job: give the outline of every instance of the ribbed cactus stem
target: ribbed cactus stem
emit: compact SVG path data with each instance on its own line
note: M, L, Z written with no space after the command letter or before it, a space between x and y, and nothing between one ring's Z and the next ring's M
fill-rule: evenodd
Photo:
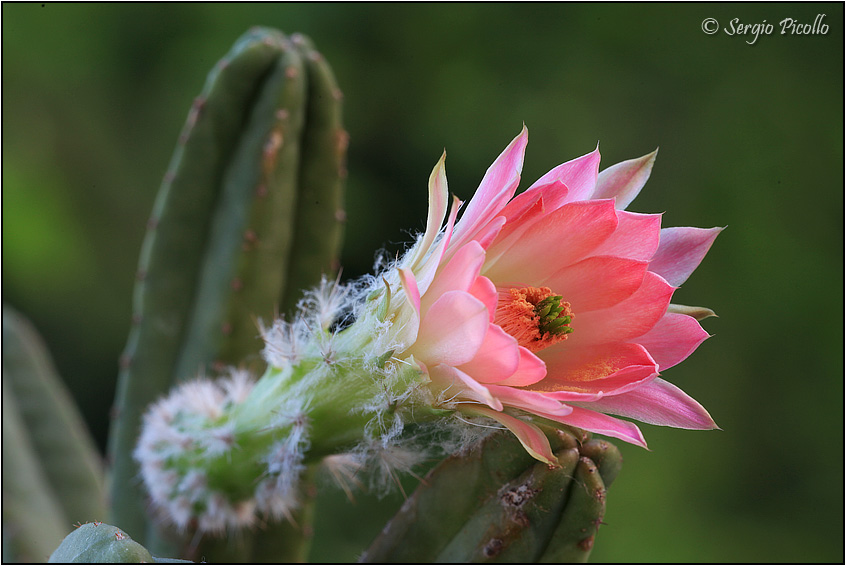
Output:
M3 311L3 479L4 561L44 561L74 522L103 518L106 514L102 459L69 392L58 375L43 342L28 320L4 304Z
M190 563L185 560L155 557L145 548L134 540L122 529L100 522L93 522L80 525L66 537L51 555L49 559L49 563Z
M3 497L2 506L3 528L3 562L44 562L70 527L68 522L49 482L26 430L26 425L16 405L14 394L4 378L2 404L2 428L3 432L2 453Z
M280 50L277 42L269 41L265 31L245 35L211 72L202 93L193 104L169 168L157 197L142 250L133 302L133 324L121 364L110 440L112 521L133 532L143 533L147 522L145 496L136 481L138 469L131 456L144 409L176 380L175 365L180 354L195 296L210 227L221 189L220 180L236 147L257 88L274 64Z
M284 296L280 297L281 312L288 312L300 298L302 289L309 288L324 275L338 272L337 256L341 248L345 218L343 206L343 184L346 177L345 159L349 136L342 126L342 95L329 65L316 49L310 39L300 34L294 34L292 39L302 55L308 79L307 125L303 133L300 175L300 191L298 195L294 241L290 262L288 285Z
M586 561L605 508L605 487L602 474L607 473L609 484L620 469L621 458L616 448L606 441L592 440L583 430L566 431L542 426L557 459L557 466L549 466L526 457L525 451L515 439L503 434L493 434L468 452L451 456L430 471L422 483L361 557L361 562L491 562L508 563L559 562Z
M572 475L579 457L577 449L571 448L557 453L559 467L554 468L542 463L536 463L519 477L504 485L478 509L463 528L452 540L447 548L438 555L437 562L485 562L508 563L534 560L546 546L566 501L566 497L572 480Z
M262 346L256 319L272 320L279 295L287 286L288 260L291 251L296 204L301 132L304 119L305 77L301 58L290 42L280 37L268 36L278 43L279 53L268 75L263 78L238 142L222 175L222 185L200 271L193 310L187 323L187 330L174 372L176 380L189 379L197 375L198 369L247 363L255 369L263 369L258 353Z
M598 468L590 458L581 457L575 470L574 482L560 522L552 534L549 546L538 561L544 563L585 563L589 557L595 541L595 536L605 514L606 498L606 488Z
M139 470L131 458L143 409L174 384L236 365L260 374L265 366L259 352L262 346L258 323L272 320L282 308L288 310L301 297L302 288L316 285L324 273L331 277L340 247L340 215L345 142L340 122L340 97L328 66L303 37L294 43L277 30L254 28L244 35L210 73L203 91L193 104L156 202L142 251L134 301L133 328L123 357L111 439L113 522L143 534L147 504L135 481ZM160 543L163 530L148 530L147 543L160 552L176 548ZM331 131L333 151L325 149ZM314 222L324 225L315 233Z

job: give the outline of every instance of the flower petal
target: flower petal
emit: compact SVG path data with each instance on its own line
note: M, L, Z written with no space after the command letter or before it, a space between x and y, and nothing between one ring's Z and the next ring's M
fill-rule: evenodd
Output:
M709 336L695 318L682 314L666 313L650 331L643 335L632 340L644 346L659 365L661 372L679 363L688 357Z
M598 147L590 153L567 162L556 167L543 176L531 186L529 190L544 185L550 184L556 181L564 184L569 189L565 202L571 202L589 199L593 193L596 185L600 158Z
M488 258L482 273L497 282L533 281L543 279L562 267L573 263L587 256L615 231L618 223L612 200L569 203L543 217L529 227L524 233L511 235L506 242L495 241L488 250Z
M558 209L568 201L567 197L570 191L568 187L562 182L557 180L552 182L543 184L537 184L514 198L503 209L500 214L507 218L507 225L520 225L531 220L532 216L541 216Z
M410 303L414 308L415 312L419 315L421 311L421 299L417 283L414 274L410 269L404 268L399 268L398 272L401 285Z
M438 272L424 295L421 303L423 312L439 297L446 292L453 290L468 291L474 283L485 260L485 250L475 241L471 241L458 250L455 254Z
M539 382L545 377L547 372L546 365L542 360L526 348L521 346L519 347L520 357L520 362L515 372L507 378L496 383L499 385L520 386L527 386Z
M558 416L564 416L572 413L572 407L563 404L559 401L550 398L540 393L529 390L517 389L512 387L488 384L487 387L491 394L499 400L505 405L521 409L535 414L541 412L545 414L550 414Z
M696 401L676 386L662 379L658 378L631 391L619 395L607 396L598 401L591 403L590 407L600 411L632 418L651 424L686 429L707 430L719 428L706 410Z
M420 299L416 281L412 272L404 268L396 270L401 285L408 300L400 302L398 307L391 307L395 312L392 327L396 329L393 336L398 346L405 348L413 344L417 338L420 326ZM392 301L393 305L397 301Z
M562 399L556 392L575 392L602 395L629 390L653 378L658 374L658 366L643 346L629 343L611 343L582 348L568 348L567 340L554 346L538 352L539 357L545 361L547 366L547 377L542 381L531 385L529 389L545 392L549 397L568 401L566 394Z
M485 338L475 357L469 362L460 366L461 370L481 383L495 383L503 380L514 374L520 364L520 352L516 339L506 333L498 326L494 324L489 324Z
M592 432L620 439L633 444L646 448L646 442L639 428L632 423L579 407L573 407L573 413L562 417L551 415L538 415L545 418Z
M442 295L428 310L422 320L416 342L411 349L411 354L428 365L432 366L441 363L457 366L469 362L474 357L484 341L489 323L489 317L486 305L468 293L460 291L451 291Z
M582 313L576 312L571 326L575 329L565 342L572 346L576 344L581 345L622 342L644 334L652 328L665 313L674 289L658 275L647 271L640 287L633 295L610 308Z
M658 151L657 149L651 153L642 157L621 162L611 166L599 173L597 180L593 198L615 198L617 209L625 209L636 197L649 178Z
M438 384L446 395L455 395L462 398L486 404L496 411L501 411L503 407L502 403L491 394L487 387L479 383L459 369L446 364L439 364L429 370L429 375L433 382Z
M565 301L569 302L576 317L580 313L612 307L631 296L640 288L647 269L648 262L610 256L592 256L574 264L566 266L548 278L540 280L540 283L553 289L555 293L563 296Z
M495 317L498 298L498 293L495 286L487 277L479 276L475 280L469 291L472 295L484 303L489 313L489 321L493 322Z
M661 229L659 247L649 265L649 269L665 278L670 284L677 287L681 285L697 267L707 253L722 228L703 229L690 227L672 227Z
M425 294L435 275L441 263L444 258L444 254L451 237L460 202L457 198L454 198L443 236L433 248L428 256L423 260L423 264L415 270L419 288L421 294Z
M610 255L642 260L650 260L657 250L659 243L661 220L661 214L641 214L617 210L618 226L614 233L609 237L593 251L593 255Z
M528 132L525 125L520 134L513 140L488 169L455 230L455 236L459 246L473 238L476 233L495 217L513 196L519 182L523 164L523 158L528 139Z
M530 455L536 459L552 466L559 466L557 459L553 453L546 435L536 426L504 413L495 411L480 405L460 404L459 408L463 413L475 414L492 418L507 427L518 439Z
M448 192L445 165L446 152L444 152L430 175L429 182L429 204L426 230L409 263L409 267L413 270L418 268L420 263L429 251L440 229L447 210Z

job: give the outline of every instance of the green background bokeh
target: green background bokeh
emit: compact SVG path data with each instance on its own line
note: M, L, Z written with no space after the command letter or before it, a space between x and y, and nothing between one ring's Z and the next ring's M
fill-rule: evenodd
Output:
M604 166L661 148L651 180L630 210L664 213L664 225L727 226L694 276L678 291L673 302L711 306L721 316L703 323L712 336L688 361L664 374L708 407L724 431L692 432L643 426L651 451L619 444L627 463L609 495L609 509L591 560L633 562L842 562L844 558L843 109L844 25L843 4L406 4L162 4L128 5L2 4L3 54L3 299L27 314L40 329L100 444L104 442L119 356L128 332L131 289L146 218L188 108L212 65L250 25L263 25L310 35L334 69L345 96L345 121L350 134L347 239L342 260L345 277L369 273L376 249L398 250L425 221L427 176L445 147L450 190L469 199L488 165L526 122L530 135L522 188L557 164L601 146ZM358 508L347 503L319 533L351 541L315 549L318 560L353 560ZM825 13L826 35L780 35L779 22L788 17L810 24ZM773 23L773 33L754 38L725 33L734 17L744 23ZM719 32L708 36L700 25L709 16L719 21Z

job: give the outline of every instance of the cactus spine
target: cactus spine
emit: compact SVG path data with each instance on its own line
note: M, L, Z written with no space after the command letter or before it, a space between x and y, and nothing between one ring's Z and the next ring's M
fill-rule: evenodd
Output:
M346 135L340 124L340 95L329 68L304 37L295 43L276 30L256 27L241 37L210 73L200 96L195 100L156 201L143 247L135 292L133 323L121 366L115 414L110 441L112 520L134 534L147 530L145 499L136 482L138 467L131 458L143 410L173 385L203 371L241 363L259 372L264 364L257 355L262 346L256 320L268 321L280 310L291 310L303 288L312 286L337 263L340 241L343 163Z

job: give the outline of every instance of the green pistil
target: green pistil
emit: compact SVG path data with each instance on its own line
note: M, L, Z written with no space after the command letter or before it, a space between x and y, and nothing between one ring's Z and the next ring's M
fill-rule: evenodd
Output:
M538 329L542 336L548 333L553 335L566 334L573 332L572 327L567 326L572 320L571 316L562 314L566 309L561 304L562 296L550 296L538 302L535 306L534 311L538 319Z

